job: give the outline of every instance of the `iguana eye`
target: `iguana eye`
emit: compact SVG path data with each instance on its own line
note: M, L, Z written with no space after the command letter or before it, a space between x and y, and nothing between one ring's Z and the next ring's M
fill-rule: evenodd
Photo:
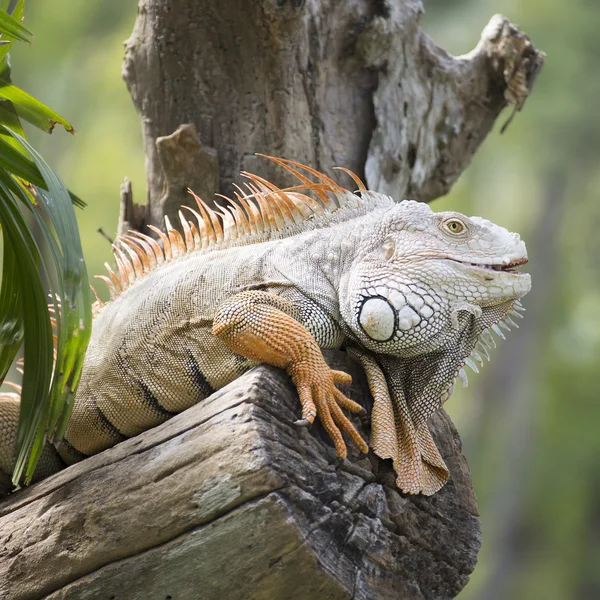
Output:
M464 231L465 227L461 221L457 219L451 219L445 222L445 226L450 232L454 234L458 234Z
M387 260L391 259L394 254L395 249L395 245L393 240L389 239L384 242L383 247L384 259Z

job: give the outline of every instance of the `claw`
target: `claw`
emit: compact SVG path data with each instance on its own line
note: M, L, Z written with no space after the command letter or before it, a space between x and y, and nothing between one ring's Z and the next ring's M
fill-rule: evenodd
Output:
M294 426L301 427L309 427L313 424L308 420L309 419L303 418L293 422Z
M367 411L363 409L358 415L360 422L363 426L368 426L370 422L369 416Z

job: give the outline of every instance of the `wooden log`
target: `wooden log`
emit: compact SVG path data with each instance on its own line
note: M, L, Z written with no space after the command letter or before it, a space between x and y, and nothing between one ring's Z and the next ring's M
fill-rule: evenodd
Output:
M480 527L467 464L460 450L460 440L448 416L442 411L431 420L432 431L451 472L450 482L433 497L407 496L397 490L389 463L350 448L349 459L339 465L330 440L318 424L308 430L292 425L299 413L298 397L286 374L275 368L261 366L168 422L17 493L0 504L0 599L22 600L38 598L127 600L136 599L268 600L291 599L392 599L453 598L467 582L480 546ZM328 357L333 367L346 369L355 378L348 395L370 409L370 400L362 372L341 352L331 352ZM368 437L368 418L353 419L364 435Z

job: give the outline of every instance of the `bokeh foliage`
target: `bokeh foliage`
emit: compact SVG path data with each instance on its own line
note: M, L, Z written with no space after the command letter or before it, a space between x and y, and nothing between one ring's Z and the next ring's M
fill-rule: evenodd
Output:
M600 121L597 116L600 78L596 64L600 51L600 3L586 1L530 0L523 2L504 0L461 0L435 4L426 15L425 26L435 40L457 55L468 51L477 41L477 34L495 11L506 15L531 36L537 47L547 52L547 60L530 99L503 136L492 133L450 196L435 203L436 208L451 207L482 215L522 233L528 245L533 291L523 302L528 310L521 329L499 348L480 377L472 377L472 386L452 399L447 406L461 432L473 473L483 519L484 539L480 561L470 584L460 596L461 600L521 599L560 600L600 598L600 353Z

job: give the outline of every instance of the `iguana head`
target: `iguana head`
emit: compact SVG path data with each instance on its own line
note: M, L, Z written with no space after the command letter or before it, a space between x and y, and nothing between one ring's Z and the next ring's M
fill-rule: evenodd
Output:
M409 357L440 350L452 341L465 336L469 339L467 357L472 350L480 334L504 321L514 309L517 301L529 291L531 284L530 275L518 271L518 267L528 262L526 248L518 235L479 217L469 217L453 212L434 213L426 204L410 201L404 201L391 207L380 216L372 231L365 232L362 245L364 249L357 257L342 284L340 300L345 321L364 346L378 353Z
M487 347L494 342L489 329L504 337L501 328L512 312L521 308L517 301L530 290L530 275L518 272L518 267L527 262L526 248L518 235L483 219L452 212L435 213L425 204L405 201L378 212L361 231L360 249L340 284L340 307L345 323L363 347L378 355L377 365L385 370L388 395L380 391L374 394L372 447L379 457L392 459L399 487L405 492L431 494L439 490L449 478L449 472L432 439L427 425L429 418L452 394L457 376L466 385L465 364L477 372L476 360L482 364L482 354L488 358Z

